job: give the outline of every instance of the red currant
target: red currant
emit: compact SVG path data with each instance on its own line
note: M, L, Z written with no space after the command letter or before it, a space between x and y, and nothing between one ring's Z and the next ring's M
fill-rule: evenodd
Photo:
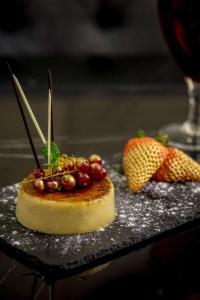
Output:
M97 163L101 165L102 163L102 159L99 155L95 154L93 154L89 157L89 161L92 165L92 163Z
M58 190L59 186L59 182L56 180L55 180L50 179L46 181L46 187L49 192L53 192Z
M89 173L90 171L90 163L88 162L89 161L83 158L78 158L76 162L76 166L79 171L83 173Z
M92 163L91 166L90 173L91 177L95 180L99 180L100 174L101 174L102 166L100 164L96 163Z
M102 167L99 177L97 180L101 180L107 176L107 172L105 168Z
M33 183L34 188L39 191L41 192L44 191L45 187L44 181L41 179L36 179Z
M57 167L53 169L53 174L58 174L63 172L63 168L60 166Z
M75 169L75 165L73 161L71 160L67 160L67 161L64 166L64 170L67 171L73 171Z
M32 174L34 178L40 178L45 176L45 174L44 170L39 168L36 168L32 170Z
M79 172L76 174L76 178L77 184L81 187L85 187L89 185L91 181L90 176L86 173Z
M67 174L63 176L61 180L61 184L63 188L63 189L68 190L69 190L73 189L76 185L76 181L74 177L74 176Z

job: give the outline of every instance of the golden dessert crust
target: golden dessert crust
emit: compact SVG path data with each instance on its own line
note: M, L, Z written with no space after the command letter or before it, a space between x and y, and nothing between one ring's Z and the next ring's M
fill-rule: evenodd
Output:
M77 188L73 190L69 191L56 192L50 193L52 192L38 192L33 186L32 182L25 182L27 179L27 181L33 177L26 177L22 182L20 186L20 193L27 193L32 196L34 197L38 197L45 200L52 201L65 201L70 202L74 201L79 202L85 202L96 201L100 199L108 194L111 187L112 187L112 183L110 179L106 177L102 180L98 182L93 182L89 187L81 188Z
M36 191L32 186L32 183L21 183L18 193L16 212L16 216L19 222L26 227L41 232L53 234L76 234L93 231L106 227L114 220L116 214L114 200L114 188L110 179L107 177L101 181L92 183L88 188L79 189L69 192L41 193Z

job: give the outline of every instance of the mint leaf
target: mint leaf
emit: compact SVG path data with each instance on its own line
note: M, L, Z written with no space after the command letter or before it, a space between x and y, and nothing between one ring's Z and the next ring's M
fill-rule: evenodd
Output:
M58 164L58 160L60 156L60 151L56 143L55 142L51 142L51 148L50 165L52 167L56 167ZM46 159L48 159L48 144L46 143L43 147L43 154Z

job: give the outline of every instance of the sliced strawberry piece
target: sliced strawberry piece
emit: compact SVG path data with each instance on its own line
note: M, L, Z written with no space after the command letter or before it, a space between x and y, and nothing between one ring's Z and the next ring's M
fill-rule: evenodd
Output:
M160 167L153 176L152 179L159 181L175 182L180 181L200 181L200 165L190 157L182 151L175 148L169 147L171 148L167 148L167 155Z

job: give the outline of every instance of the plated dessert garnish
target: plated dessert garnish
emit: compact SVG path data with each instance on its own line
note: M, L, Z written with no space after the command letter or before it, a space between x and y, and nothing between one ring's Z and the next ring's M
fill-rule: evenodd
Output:
M148 137L141 131L139 131L137 136L130 139L127 143L124 148L123 155L123 166L124 172L127 177L129 187L133 192L137 192L141 190L149 180L172 182L200 181L200 165L184 152L178 149L171 147L166 147L166 137L161 135L156 138Z
M16 216L19 222L26 227L41 232L52 234L76 234L94 231L107 226L114 220L115 216L114 189L112 182L108 177L106 169L104 168L102 158L96 154L91 155L89 158L72 156L73 155L61 154L57 145L54 140L53 127L52 96L52 92L51 75L49 70L48 118L48 135L47 142L34 115L26 97L16 77L10 69L11 76L16 96L34 156L36 163L36 167L30 173L20 184L17 200L16 212ZM43 143L43 153L48 163L41 166L37 156L24 111L24 106L26 107Z
M63 163L62 156L59 159L58 166L54 168L44 169L34 169L30 175L21 182L18 194L16 213L17 218L22 225L40 232L60 234L72 234L88 232L97 230L110 224L115 219L114 192L112 181L106 175L106 170L98 163L90 163L84 158L66 157L66 155Z

